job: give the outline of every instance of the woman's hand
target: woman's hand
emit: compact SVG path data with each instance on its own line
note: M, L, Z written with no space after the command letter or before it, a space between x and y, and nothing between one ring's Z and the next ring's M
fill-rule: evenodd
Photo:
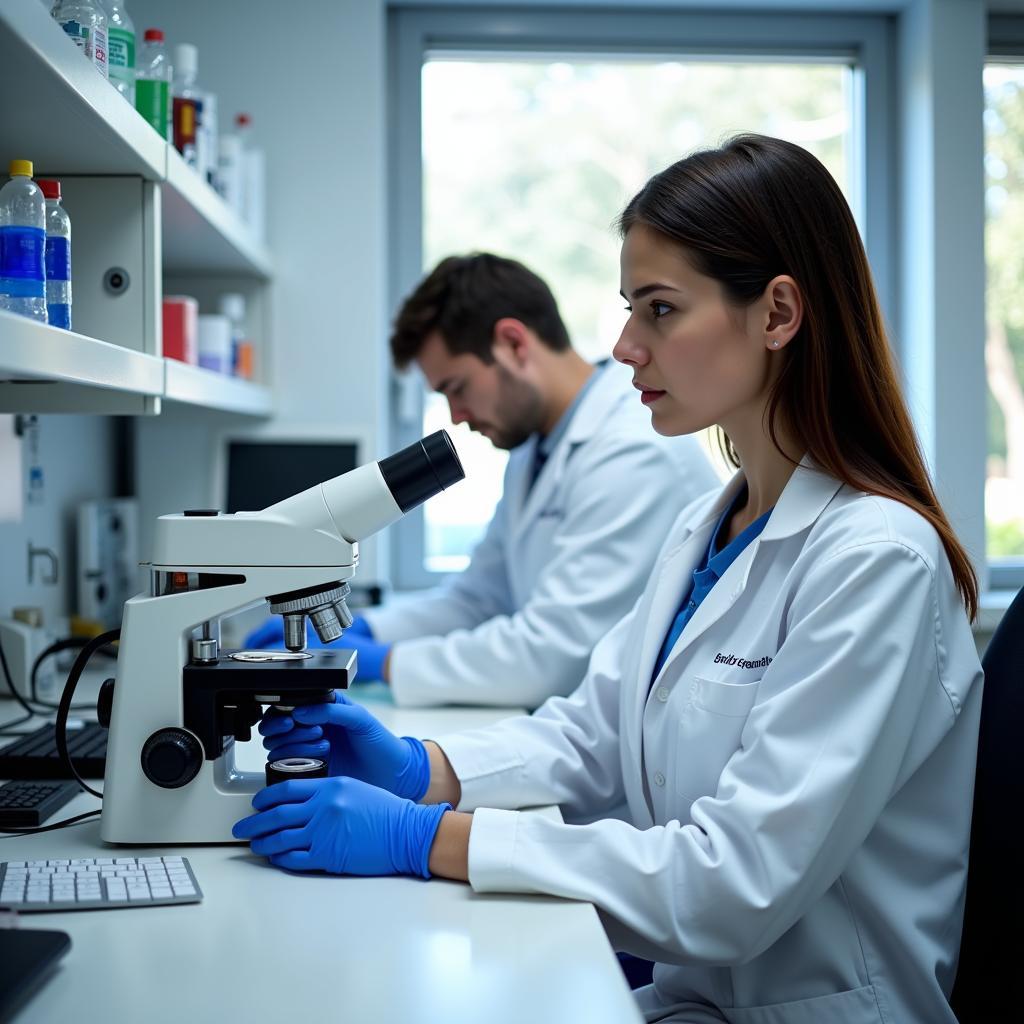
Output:
M413 874L426 878L432 877L428 865L432 845L443 815L452 810L449 804L421 805L350 777L285 781L259 791L251 801L257 813L237 822L232 831L236 839L249 839L252 852L266 857L277 867L300 871L319 870L338 874L371 875Z
M422 799L430 784L430 762L423 743L416 738L395 736L361 705L354 703L341 692L335 690L335 703L298 706L290 714L272 713L265 715L259 726L270 760L288 757L318 757L327 759L329 776L349 776L414 801Z

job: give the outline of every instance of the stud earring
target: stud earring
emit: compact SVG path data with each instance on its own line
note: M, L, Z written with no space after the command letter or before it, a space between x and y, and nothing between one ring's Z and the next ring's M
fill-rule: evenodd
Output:
M779 344L779 339L774 339L776 340L772 340L771 344L773 348L778 348Z

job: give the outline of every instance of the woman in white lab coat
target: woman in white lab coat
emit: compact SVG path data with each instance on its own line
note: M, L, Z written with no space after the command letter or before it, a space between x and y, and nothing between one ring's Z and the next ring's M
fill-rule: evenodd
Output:
M954 1020L946 1001L954 976L962 915L981 682L969 621L977 606L977 581L932 489L903 401L861 241L843 195L821 164L799 146L746 135L717 150L696 153L653 177L622 213L622 290L631 313L613 354L628 365L657 432L671 436L719 424L739 470L725 489L682 510L638 605L594 650L587 676L573 696L548 700L534 715L427 743L394 737L347 699L263 724L267 747L279 754L329 752L333 778L281 784L256 795L256 813L236 825L236 834L281 867L365 874L404 872L467 879L476 890L549 893L594 902L616 947L657 961L653 984L637 993L648 1020L753 1024L930 1024ZM598 816L624 801L631 817L571 826L514 809L556 802L578 819Z

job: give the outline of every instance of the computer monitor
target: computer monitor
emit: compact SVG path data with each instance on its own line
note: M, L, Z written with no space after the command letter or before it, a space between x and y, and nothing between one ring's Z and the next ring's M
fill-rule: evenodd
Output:
M226 474L225 511L229 512L261 510L321 482L354 469L360 464L361 446L356 439L294 439L253 437L226 440Z

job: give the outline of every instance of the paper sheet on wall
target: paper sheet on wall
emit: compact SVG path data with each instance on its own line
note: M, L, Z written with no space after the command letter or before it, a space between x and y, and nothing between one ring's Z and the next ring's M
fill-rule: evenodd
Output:
M10 414L0 414L0 522L21 522L23 511L23 481L21 440L16 436L14 426L14 416Z

